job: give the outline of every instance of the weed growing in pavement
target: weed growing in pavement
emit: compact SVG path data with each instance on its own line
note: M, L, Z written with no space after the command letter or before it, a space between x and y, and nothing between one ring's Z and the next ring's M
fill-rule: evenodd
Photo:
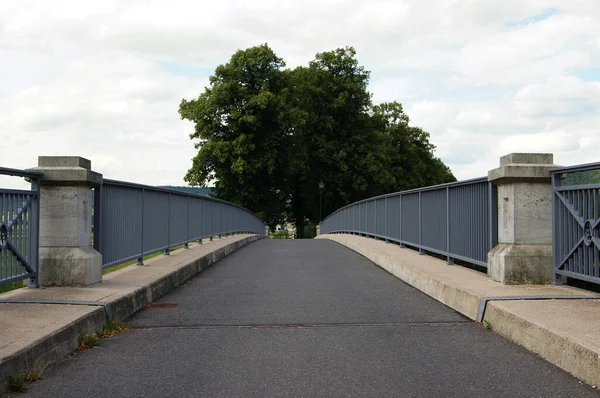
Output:
M100 346L99 345L99 338L96 334L92 334L84 333L81 338L80 341L78 349L81 351L88 350L94 347Z
M36 363L33 368L34 369L29 370L26 375L25 378L28 383L32 383L37 381L41 379L45 371L49 364L49 362L46 362L40 359L41 360L36 361Z
M42 377L42 372L35 370L30 370L25 377L25 379L28 383L32 383L37 381L41 379Z
M131 327L122 321L115 319L109 318L104 328L99 331L98 335L102 338L111 338L116 334L123 331L131 330Z
M19 371L16 375L8 376L7 381L7 388L8 392L13 392L11 393L20 392L24 392L25 390L26 382L25 375L23 371Z

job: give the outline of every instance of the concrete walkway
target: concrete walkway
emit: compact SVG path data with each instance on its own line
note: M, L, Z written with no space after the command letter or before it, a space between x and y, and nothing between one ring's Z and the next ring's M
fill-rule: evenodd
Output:
M44 379L30 386L26 396L97 397L111 396L294 397L377 397L390 396L413 397L597 397L596 391L548 362L477 324L397 279L355 252L329 240L261 240L235 252L160 300L168 308L148 308L129 319L135 329L103 341L100 348L76 354L51 370Z

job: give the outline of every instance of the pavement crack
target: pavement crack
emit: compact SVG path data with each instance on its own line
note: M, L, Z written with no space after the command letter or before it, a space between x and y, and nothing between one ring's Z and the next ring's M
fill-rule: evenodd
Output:
M390 327L451 327L462 326L472 324L472 321L440 321L436 322L400 322L378 323L329 323L307 324L303 323L295 324L244 324L222 325L215 324L211 325L204 324L188 325L164 325L142 326L135 326L131 328L134 330L168 329L200 329L205 330L228 329L308 329L331 328L367 328Z

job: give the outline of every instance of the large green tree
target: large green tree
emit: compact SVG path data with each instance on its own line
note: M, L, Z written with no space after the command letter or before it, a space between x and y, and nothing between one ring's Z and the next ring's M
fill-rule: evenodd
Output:
M442 161L434 156L434 147L429 141L429 133L410 125L401 105L396 102L373 105L368 89L369 73L358 63L354 49L350 47L319 53L309 65L285 70L285 63L266 44L236 52L228 63L217 68L208 88L196 99L182 102L179 109L181 117L195 122L195 131L190 137L197 140L198 154L185 178L191 185L205 185L214 182L217 196L240 204L254 211L271 225L286 219L295 222L299 237L303 236L305 219L316 223L320 221L320 194L323 195L323 216L348 203L378 194L453 181L454 177ZM321 180L326 187L320 193L319 184Z
M420 128L409 126L409 118L403 111L402 105L396 102L378 104L372 108L372 112L375 129L384 135L387 164L392 176L391 184L385 187L386 192L400 191L420 187L456 181L449 168L438 158L434 156L435 146L429 141L430 135Z
M371 95L368 91L369 72L359 65L353 48L345 48L317 54L307 67L300 67L290 72L292 85L291 105L301 117L292 137L296 150L291 153L287 175L292 183L290 190L292 203L290 218L294 220L298 231L302 230L305 217L319 223L320 201L319 182L323 181L323 214L327 214L345 204L381 192L381 188L390 184L391 174L386 168L385 152L380 151L385 145L385 137L373 127L372 118L369 112L372 105Z
M181 117L195 122L195 131L190 137L199 141L195 144L198 152L185 178L190 185L207 185L214 183L215 196L235 202L252 210L271 225L282 220L287 204L286 192L280 188L285 173L281 166L286 162L285 144L287 132L290 128L285 93L288 89L287 76L283 70L285 63L266 44L236 52L228 63L217 67L214 75L210 77L210 85L196 100L182 100L179 110Z

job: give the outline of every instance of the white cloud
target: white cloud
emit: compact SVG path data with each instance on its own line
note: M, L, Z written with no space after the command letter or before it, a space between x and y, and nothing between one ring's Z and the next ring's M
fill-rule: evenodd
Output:
M360 61L372 74L372 89L375 101L400 101L414 124L429 130L438 152L460 179L484 175L506 151L555 151L557 162L568 164L597 161L600 147L595 137L600 120L600 78L578 78L574 69L600 69L600 2L593 0L544 0L489 2L466 0L343 1L295 0L282 2L276 0L200 2L185 0L103 1L99 2L27 0L17 2L0 2L0 138L2 145L2 166L24 168L36 165L38 155L80 155L91 159L94 168L108 177L151 184L180 184L196 150L188 136L194 126L180 119L177 110L180 99L196 97L208 82L207 75L238 49L266 42L292 67L308 62L316 53L347 45L355 46ZM163 61L198 69L198 73L182 75L159 64Z

